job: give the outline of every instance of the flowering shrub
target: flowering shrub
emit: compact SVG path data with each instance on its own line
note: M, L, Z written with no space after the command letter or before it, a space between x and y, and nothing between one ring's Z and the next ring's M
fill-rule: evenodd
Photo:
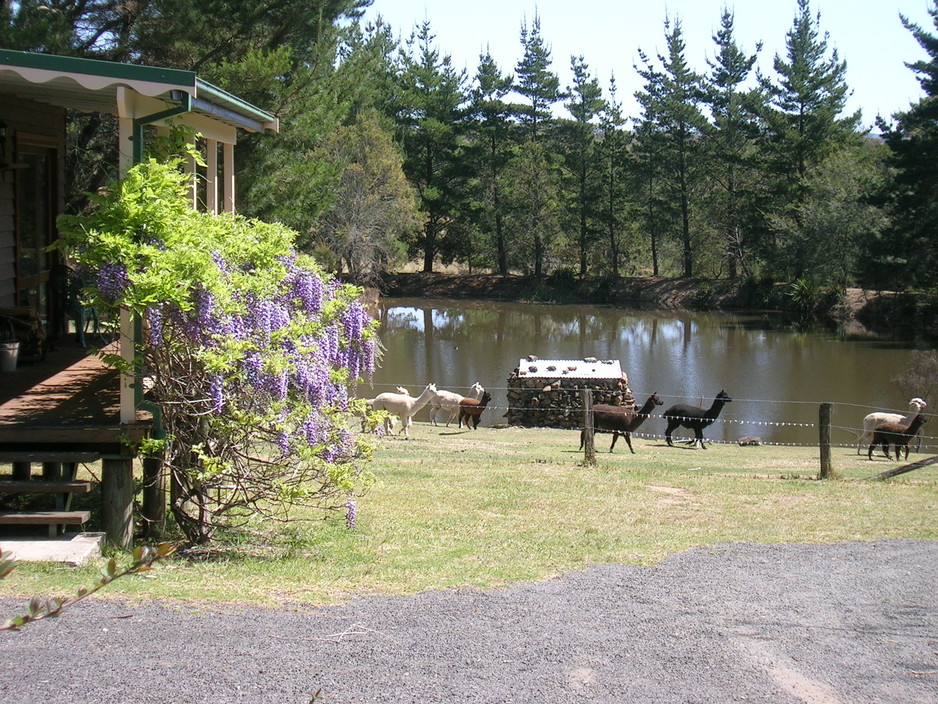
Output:
M171 511L190 540L207 542L220 522L246 521L258 515L284 517L296 503L343 510L350 496L369 479L364 467L372 449L367 440L350 432L350 417L363 411L350 394L359 378L373 373L377 348L374 323L359 301L361 290L327 277L315 261L292 250L295 233L280 225L251 221L235 216L198 213L186 206L186 179L175 167L149 160L133 168L125 179L95 198L92 215L61 218L62 244L85 272L96 278L97 286L86 292L99 307L128 308L145 322L137 365L152 384L147 396L159 406L165 431L164 458L171 477ZM116 354L105 359L120 367Z

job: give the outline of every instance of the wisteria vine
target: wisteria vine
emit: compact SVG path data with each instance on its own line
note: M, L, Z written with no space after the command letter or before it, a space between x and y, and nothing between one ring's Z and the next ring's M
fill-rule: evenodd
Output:
M258 515L283 515L286 507L299 504L349 510L353 495L368 479L363 467L371 449L366 437L348 430L360 410L351 396L357 381L374 373L378 348L375 323L360 301L361 290L325 274L314 260L292 250L296 235L287 228L225 215L200 214L185 209L185 178L172 166L149 161L135 167L129 177L95 199L97 209L89 216L62 220L63 244L83 270L96 275L96 285L88 292L100 306L126 307L141 316L145 333L140 348L142 367L150 382L152 400L160 406L166 431L165 462L174 480L172 508L179 524L194 541L205 542L223 517L251 520Z

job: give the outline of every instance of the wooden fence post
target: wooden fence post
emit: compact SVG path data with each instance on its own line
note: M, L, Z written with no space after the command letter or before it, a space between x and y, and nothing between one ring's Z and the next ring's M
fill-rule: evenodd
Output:
M596 466L596 458L594 438L594 422L592 389L583 389L584 427L584 458L587 465L592 466Z
M105 456L102 461L101 489L102 493L102 519L107 543L122 550L131 550L133 546L133 458Z
M831 435L832 403L821 403L819 411L819 432L820 466L819 479L829 479L832 475L831 447L830 443Z

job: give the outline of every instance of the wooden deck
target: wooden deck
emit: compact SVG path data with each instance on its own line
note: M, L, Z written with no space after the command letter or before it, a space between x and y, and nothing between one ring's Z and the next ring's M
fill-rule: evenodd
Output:
M120 439L129 435L130 439L137 440L145 436L149 429L149 423L122 426L119 421L119 377L116 371L106 367L101 360L76 344L68 342L47 353L45 360L24 362L11 372L0 372L0 450L26 450L66 448L70 451L93 451L116 455L127 454Z

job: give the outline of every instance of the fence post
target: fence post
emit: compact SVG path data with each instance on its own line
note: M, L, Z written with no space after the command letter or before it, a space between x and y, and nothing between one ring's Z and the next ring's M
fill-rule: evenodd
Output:
M583 397L584 420L583 424L584 428L583 438L584 436L584 459L586 464L590 466L596 466L596 458L594 438L594 422L592 389L584 389L582 393Z
M831 448L830 441L831 435L832 403L821 403L819 411L819 432L820 466L819 479L827 479L831 477L832 473Z

